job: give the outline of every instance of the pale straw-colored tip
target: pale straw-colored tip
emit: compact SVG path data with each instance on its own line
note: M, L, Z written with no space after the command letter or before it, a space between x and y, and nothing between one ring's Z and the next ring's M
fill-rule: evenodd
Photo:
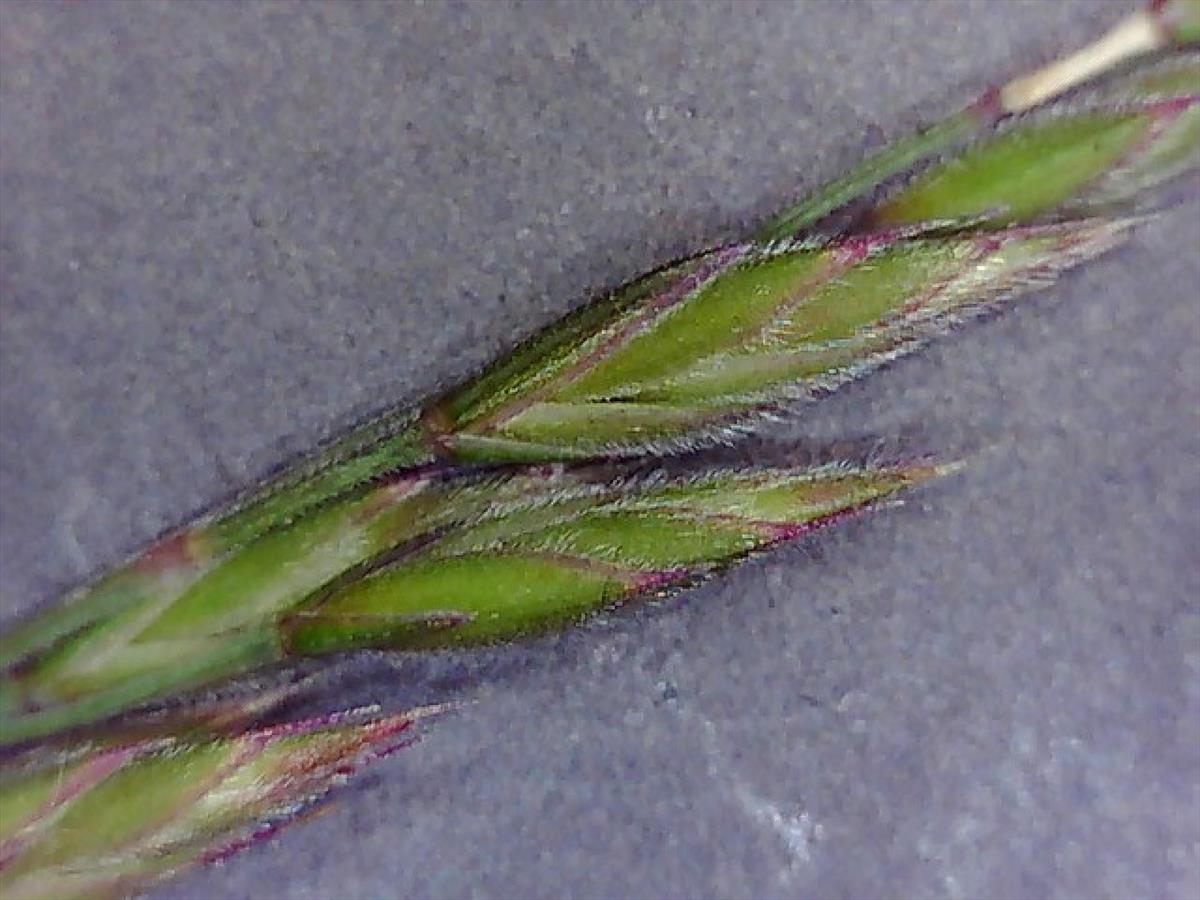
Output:
M1030 74L1013 80L1000 89L1000 104L1004 113L1011 114L1023 112L1051 99L1081 84L1123 62L1168 46L1169 37L1158 13L1148 7L1136 12L1116 25L1111 31L1087 47Z
M403 716L415 722L420 720L437 716L460 709L474 702L467 700L455 700L425 705L404 711Z
M933 477L940 478L957 474L965 470L968 464L969 460L964 458L950 461L937 463L931 467Z

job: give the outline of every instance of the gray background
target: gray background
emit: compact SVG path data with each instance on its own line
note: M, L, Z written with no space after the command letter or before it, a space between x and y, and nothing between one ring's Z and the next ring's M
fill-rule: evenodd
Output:
M0 492L0 594L8 621L368 411L451 383L583 298L681 254L729 239L875 146L968 99L990 82L1071 47L1121 16L1132 4L911 2L869 4L479 5L0 4ZM843 436L914 433L931 449L991 446L966 472L906 504L750 563L723 580L559 638L425 663L369 658L329 687L328 704L467 696L479 703L432 726L424 742L375 768L326 814L232 860L161 888L162 897L945 896L1194 897L1200 894L1200 252L1196 195L1174 213L1144 226L1132 244L995 320L977 325L772 429L776 440L809 447Z

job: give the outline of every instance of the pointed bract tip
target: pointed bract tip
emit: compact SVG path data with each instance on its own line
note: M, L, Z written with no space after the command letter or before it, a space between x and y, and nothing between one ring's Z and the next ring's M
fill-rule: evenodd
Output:
M910 480L910 484L919 484L928 481L958 474L966 468L968 462L965 458L945 461L933 461L904 467L903 471Z

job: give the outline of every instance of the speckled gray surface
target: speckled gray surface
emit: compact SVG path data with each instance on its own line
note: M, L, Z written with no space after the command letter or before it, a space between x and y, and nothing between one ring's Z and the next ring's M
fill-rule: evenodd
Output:
M401 704L421 697L466 696L479 702L433 726L424 742L375 768L326 814L232 860L160 888L160 897L1196 897L1200 895L1200 218L1194 194L1177 212L1143 226L1132 244L996 320L977 325L772 429L774 440L810 445L845 436L916 432L930 448L992 447L963 474L898 507L749 564L718 583L559 638L422 664L374 658L350 667L324 702ZM1123 14L1129 4L895 2L873 4L420 6L0 4L0 591L7 621L369 410L450 383L586 296L673 257L726 239L866 151L1017 68L1065 49Z

